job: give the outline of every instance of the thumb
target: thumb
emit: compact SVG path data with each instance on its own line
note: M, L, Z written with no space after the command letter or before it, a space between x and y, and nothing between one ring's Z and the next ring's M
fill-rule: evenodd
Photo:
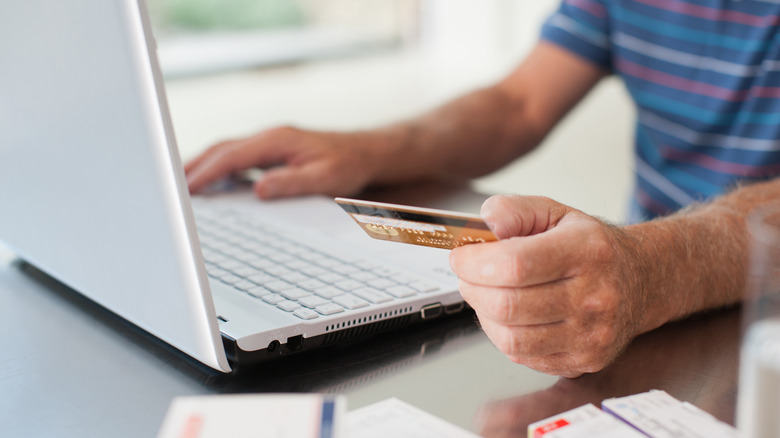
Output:
M516 236L527 236L537 234L551 229L568 213L574 209L545 197L496 195L489 198L482 204L481 215L499 239L503 239Z

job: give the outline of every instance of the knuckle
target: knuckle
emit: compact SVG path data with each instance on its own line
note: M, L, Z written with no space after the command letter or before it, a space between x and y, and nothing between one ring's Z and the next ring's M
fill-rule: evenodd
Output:
M588 352L574 356L571 366L572 371L575 371L579 373L592 373L600 371L608 365L610 361L603 355L599 354L595 354L592 352Z
M507 327L504 327L503 333L496 345L499 350L505 355L509 357L523 357L529 355L525 350L526 345L520 332Z
M516 297L511 293L500 289L495 299L490 300L486 303L485 310L491 319L501 324L510 324L514 322L518 319L519 315L520 306Z
M483 205L496 206L505 206L510 203L513 198L509 195L500 194L491 196L485 201Z
M585 234L587 236L586 247L591 260L605 262L610 261L614 256L615 252L609 236L607 230L598 223L593 222L588 228L589 228Z
M616 350L614 347L618 344L619 338L618 332L611 326L606 325L593 329L587 341L582 344L582 348L572 356L572 364L573 368L582 373L593 373L601 370L611 363L615 355Z
M497 255L495 262L499 268L494 270L494 279L498 284L502 284L508 287L516 287L521 285L526 272L532 272L533 266L532 267L533 260L525 259L514 253L505 251Z
M600 291L586 295L581 304L584 310L586 315L600 315L599 319L606 317L613 317L616 313L621 301L618 295L613 292L611 288L606 285L602 287Z
M507 195L493 195L483 202L481 209L481 214L488 218L499 217L503 216L504 212L511 209L511 197Z
M554 204L561 205L557 203L557 202L550 198L546 196L532 196L533 199L535 199L541 203L546 204L551 203L549 204Z
M294 133L298 132L298 129L290 125L282 125L272 128L267 131L267 134L277 136L287 136Z

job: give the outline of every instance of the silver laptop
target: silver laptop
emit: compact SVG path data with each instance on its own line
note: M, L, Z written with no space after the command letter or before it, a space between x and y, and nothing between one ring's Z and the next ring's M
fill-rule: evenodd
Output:
M318 196L262 203L245 191L190 199L174 137L147 13L143 0L2 0L0 8L0 241L29 263L208 366L227 373L237 363L262 361L459 311L463 306L444 251L375 241L366 238L345 213L329 199Z

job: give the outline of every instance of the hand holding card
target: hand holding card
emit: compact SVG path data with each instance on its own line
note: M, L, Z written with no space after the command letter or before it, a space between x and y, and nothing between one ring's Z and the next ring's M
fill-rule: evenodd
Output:
M480 243L498 240L486 224L478 215L433 209L335 197L335 201L343 208L370 237L377 239L438 248L449 249L472 243Z

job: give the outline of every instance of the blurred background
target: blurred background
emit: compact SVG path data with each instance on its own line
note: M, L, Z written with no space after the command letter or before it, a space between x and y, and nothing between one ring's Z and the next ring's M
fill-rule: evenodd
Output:
M557 6L557 1L470 0L147 0L152 18L172 116L182 156L186 160L217 141L248 135L281 124L317 129L346 130L369 128L416 116L448 100L501 78L520 62L537 41L542 22ZM632 138L634 110L621 83L613 77L602 82L535 151L495 173L474 181L474 189L487 193L531 194L548 196L614 222L623 221L632 184Z

